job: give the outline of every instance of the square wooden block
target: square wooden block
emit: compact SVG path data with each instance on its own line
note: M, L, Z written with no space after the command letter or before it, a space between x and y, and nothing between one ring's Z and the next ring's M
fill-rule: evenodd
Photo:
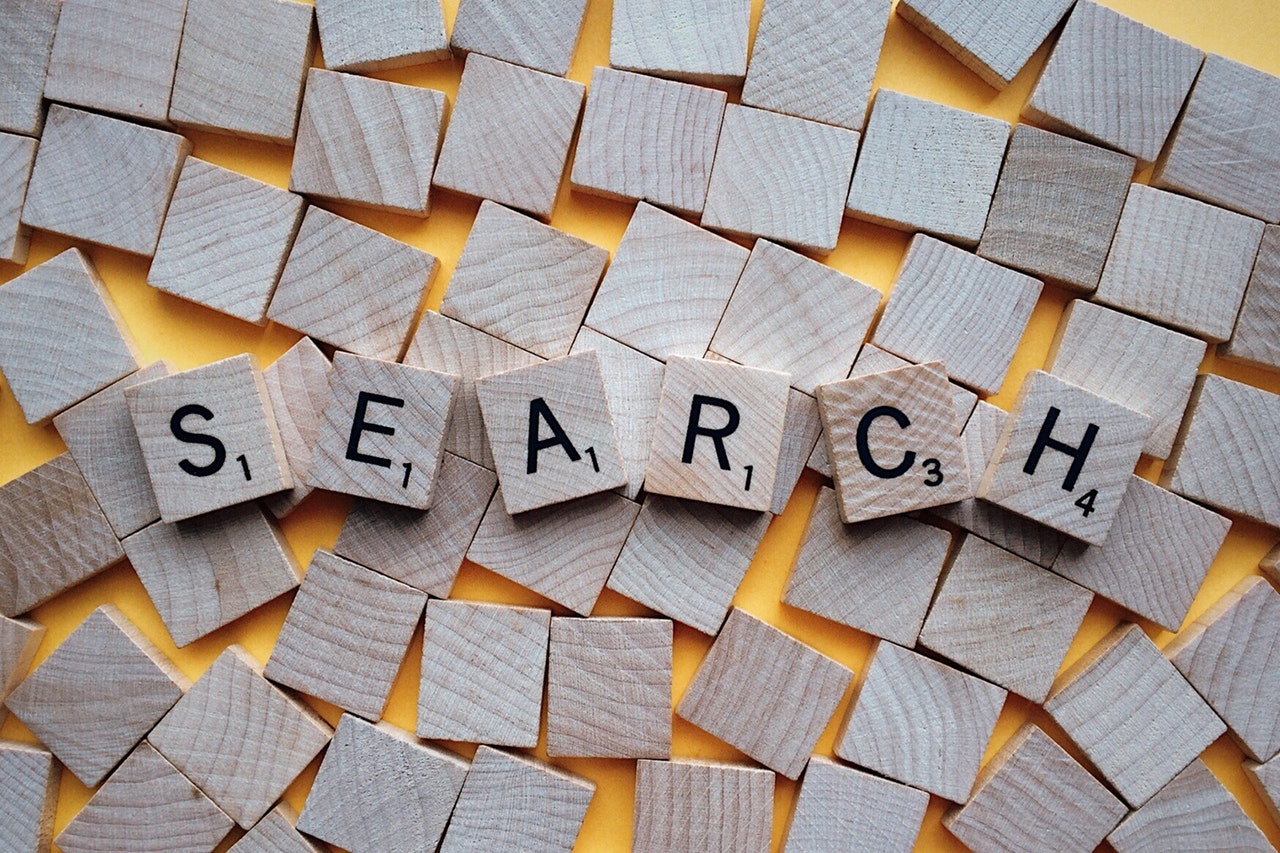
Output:
M183 164L192 144L180 135L54 104L50 108L22 212L22 224L147 257L154 254L168 205Z
M927 232L970 248L981 238L1010 133L1009 123L882 88L875 97L847 201L847 211L850 215L892 228Z
M734 607L676 709L679 716L790 779L798 778L853 679L853 671L739 608Z
M798 484L806 464L822 434L821 419L817 399L793 388L789 392L778 464L770 510L773 515L781 515L785 510Z
M444 297L439 312L548 359L568 354L608 261L607 250L487 200L482 203Z
M1262 764L1246 759L1243 765L1244 772L1262 800L1274 820L1280 815L1280 759L1275 759Z
M372 720L379 718L426 603L426 594L322 550L314 555L265 668L265 677Z
M180 126L286 144L293 143L307 70L312 64L314 43L311 5L290 0L189 0L168 119Z
M451 53L445 31L444 12L441 0L383 0L377 3L368 3L363 0L320 0L316 5L316 18L326 67L334 71L373 72L429 63L449 58Z
M281 803L266 815L230 849L229 853L323 853L317 843L305 838L296 829L297 815L288 805Z
M9 712L3 702L12 691L28 674L38 648L43 639L46 630L44 626L32 620L23 618L17 619L0 616L0 725Z
M329 360L310 338L304 337L263 371L263 378L294 484L292 489L267 497L263 504L276 518L283 518L308 496L313 489L303 480L311 464L312 450L318 439L323 409L329 393L329 377L332 367Z
M454 50L465 54L473 52L559 76L567 75L583 24L587 5L586 0L569 0L565 3L548 0L515 4L494 0L466 0L459 5L449 44Z
M675 850L702 851L740 851L744 853L764 853L770 849L773 827L774 775L767 770L741 765L688 760L668 761L641 760L636 763L636 775L632 850L636 853L657 853Z
M585 87L580 83L473 53L467 59L434 177L435 186L472 196L489 199L530 213L544 220L549 218L566 165L570 144L584 99Z
M747 70L750 3L744 0L617 0L613 6L609 57L612 67L710 85L729 86L741 83Z
M0 130L38 137L42 129L44 120L42 95L46 79L48 63L62 4L59 0L12 0L6 7L6 26L0 29L0 56L4 57L3 66L7 84L0 93Z
M1204 58L1204 52L1089 0L1076 4L1022 114L1044 127L1102 143L1146 162L1155 162L1180 111Z
M929 794L814 755L809 762L792 812L783 853L822 853L836 849L866 853L909 853L914 849L929 801Z
M458 600L430 600L426 610L416 733L419 737L532 748L538 741L551 615L549 610L506 606Z
M21 223L21 216L37 152L38 140L14 134L0 133L0 260L24 265L28 259L31 228Z
M5 839L6 849L15 853L47 853L50 847L59 787L60 771L51 754L34 746L13 741L0 741L0 784L6 792L5 806L0 815L0 831Z
M1221 357L1244 362L1267 370L1280 371L1280 342L1274 334L1275 318L1280 312L1280 226L1269 225L1265 230L1261 245L1231 338L1217 349Z
M1225 849L1263 853L1274 848L1257 824L1246 814L1230 791L1219 781L1202 760L1197 759L1142 807L1131 813L1106 839L1117 853L1164 849Z

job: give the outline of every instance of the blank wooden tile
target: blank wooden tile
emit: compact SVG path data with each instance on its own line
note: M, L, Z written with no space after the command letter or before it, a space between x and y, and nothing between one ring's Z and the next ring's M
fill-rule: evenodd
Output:
M444 297L440 312L548 359L568 354L608 260L607 250L487 200L482 203Z
M1260 829L1245 813L1231 793L1198 758L1141 808L1131 813L1106 839L1117 853L1159 849L1170 850L1219 849L1263 853L1274 849Z
M8 713L3 703L11 691L27 676L37 650L45 634L45 626L29 619L15 619L0 615L0 724Z
M1259 763L1246 759L1243 766L1245 774L1263 801L1268 811L1275 820L1280 813L1280 760L1274 759L1264 764Z
M617 0L613 6L609 59L612 67L711 85L727 86L741 83L746 73L750 4L744 0Z
M913 238L871 343L914 362L943 361L949 378L988 395L999 392L1043 286L1038 280L987 261L926 235Z
M1009 137L1010 124L1000 120L883 89L876 94L847 201L847 211L850 215L886 226L909 231L924 231L972 248L981 237Z
M680 701L678 715L790 779L798 778L854 676L846 667L741 609L734 608Z
M173 189L191 145L183 136L58 105L51 105L22 212L22 222L32 227L141 255L153 256Z
M809 761L791 817L783 853L817 853L837 849L860 853L908 853L914 848L929 801L928 794L815 755Z
M1026 722L983 768L968 803L949 811L943 818L944 825L969 848L978 851L994 850L1039 849L1091 853L1126 814L1126 806L1037 726Z
M1280 344L1273 332L1280 315L1280 226L1269 225L1265 230L1261 245L1231 338L1219 347L1218 354L1228 359L1242 361L1267 370L1280 370Z
M472 196L486 198L530 213L548 220L566 165L570 143L583 102L585 87L580 83L489 58L477 53L468 56L434 178L434 185Z
M230 848L230 853L322 853L316 843L307 839L296 830L297 814L287 805L282 803L268 813L244 836Z
M51 754L34 746L13 741L0 741L0 783L5 791L5 798L0 807L0 830L5 840L6 850L15 853L47 853L51 841L60 772Z
M323 407L328 398L331 363L310 338L304 337L263 371L263 378L294 484L292 489L267 497L263 504L278 518L283 518L308 496L313 489L303 479L311 464L312 450L318 439Z
M311 66L314 43L311 6L291 0L189 0L168 119L180 126L287 144L293 143L307 69Z
M563 2L544 0L515 4L494 0L466 0L459 5L449 44L454 50L464 54L474 52L562 77L567 74L583 23L587 4L585 0L570 0Z
M449 58L451 54L445 31L444 13L441 0L383 0L377 3L368 3L361 0L321 0L316 5L316 18L326 67L335 71L372 72L428 63Z
M1140 807L1225 731L1225 725L1136 625L1121 624L1060 675L1044 707L1101 774L1106 782L1132 807Z
M107 604L94 611L6 699L10 710L84 785L95 788L134 747L182 695L190 683L114 605Z
M1071 289L1091 292L1097 287L1136 165L1133 157L1023 124L1014 129L977 253L985 258L1061 284ZM957 7L970 1L945 3Z
M785 510L812 453L822 434L821 418L817 401L814 397L792 388L789 393L774 489L770 511L774 515L781 515Z
M1201 51L1098 4L1089 0L1076 4L1022 114L1044 127L1099 142L1148 162L1155 161L1184 102L1205 55Z
M1004 689L890 643L878 640L837 739L836 756L872 771L955 802L963 802L969 797L983 756L1007 695Z
M31 228L21 223L21 215L36 155L38 140L14 134L0 133L0 261L7 261L18 264L25 264L28 256Z
M421 680L416 731L419 737L533 748L538 742L551 613L547 610L456 600L432 600L427 605L421 664Z
M174 524L157 522L129 536L121 544L176 645L182 648L298 586L301 570L282 534L255 503L247 503Z
M426 603L426 594L324 551L315 552L265 669L265 677L369 719L378 720Z
M44 120L42 96L51 48L62 4L56 0L12 0L7 6L6 26L0 32L0 66L8 83L0 94L0 130L38 137Z
M688 760L668 761L641 760L637 762L632 849L635 853L660 853L664 851L740 851L744 853L764 853L770 849L773 826L774 775L766 770L742 765Z

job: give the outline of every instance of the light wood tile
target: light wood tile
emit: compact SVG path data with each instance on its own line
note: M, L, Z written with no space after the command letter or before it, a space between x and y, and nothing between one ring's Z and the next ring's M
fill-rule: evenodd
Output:
M859 853L909 853L915 846L929 801L928 794L815 755L809 762L791 816L783 853L821 853L836 849Z
M231 847L229 853L322 853L318 845L303 836L296 830L297 814L287 805L282 803L264 816L250 831Z
M636 853L652 853L709 851L751 853L764 853L770 849L773 824L774 775L766 770L741 765L688 760L668 761L642 760L637 762L632 851Z
M1274 759L1264 764L1260 764L1246 759L1243 766L1245 774L1259 794L1273 819L1280 819L1280 760Z
M3 704L8 695L28 675L37 650L45 634L46 627L30 619L0 616L0 724L5 720L9 710Z
M360 0L320 0L316 4L316 18L326 67L335 71L374 72L434 62L449 58L451 53L445 31L444 11L441 0L382 0L374 4Z
M21 215L37 153L38 140L14 134L0 133L0 260L25 265L28 258L31 228L21 223ZM0 52L4 48L0 42Z
M1280 370L1280 343L1272 332L1280 321L1280 227L1269 226L1265 229L1261 245L1231 338L1219 347L1218 354L1228 359L1241 361L1268 370Z
M563 76L568 73L573 53L583 25L587 0L569 0L565 3L546 0L513 4L495 0L465 0L459 6L450 41L452 48L459 53L475 52L551 74Z
M34 746L13 741L0 741L0 783L6 794L0 805L0 834L4 839L5 849L11 853L46 853L50 850L58 792L60 771L51 754Z
M1106 839L1117 853L1159 849L1169 850L1224 849L1265 853L1274 849L1257 825L1248 817L1232 795L1201 760L1197 759L1141 808L1131 813Z
M329 378L332 366L329 360L310 338L304 337L263 371L263 379L294 484L292 489L267 497L263 503L276 518L283 518L311 493L312 489L303 479L311 464L312 450L318 440L323 408L329 392Z
M616 0L613 7L609 58L612 67L711 85L739 85L746 74L750 4L745 0Z
M6 8L8 14L5 27L0 32L0 56L3 60L4 75L8 83L0 94L0 130L38 137L43 127L44 117L42 96L52 44L62 4L57 0L13 0Z
M785 510L810 457L822 434L821 418L817 401L814 397L792 388L789 393L773 495L770 510L773 515L781 515Z

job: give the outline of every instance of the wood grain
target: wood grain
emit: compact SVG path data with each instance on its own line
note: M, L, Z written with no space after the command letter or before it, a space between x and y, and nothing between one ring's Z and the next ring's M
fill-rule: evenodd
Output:
M28 258L31 228L21 223L22 211L37 152L38 140L14 134L0 133L0 260L25 265Z
M477 52L491 57L559 76L566 76L583 25L587 4L586 0L570 0L566 1L544 0L514 4L493 0L466 0L459 5L450 40L451 48L461 53Z
M0 724L9 713L4 704L6 697L28 675L37 650L44 637L46 628L33 620L22 618L14 619L0 615Z
M62 4L57 0L12 0L7 6L6 26L0 30L0 56L4 57L4 73L8 83L0 94L0 130L37 137L42 131L44 120L42 95L46 79L48 62Z
M287 805L282 803L266 814L250 831L231 847L229 853L321 853L318 845L303 836L296 830L297 814Z
M1232 795L1201 760L1197 759L1143 806L1130 814L1106 839L1118 853L1157 849L1226 849L1262 853L1274 849L1257 825L1248 817Z
M783 853L821 853L836 849L859 853L909 853L915 846L929 801L928 794L815 755L809 762L791 815Z
M0 741L0 783L5 791L5 798L0 804L0 833L4 838L5 850L11 853L48 853L52 837L60 771L51 754L34 746L12 741Z
M264 505L275 517L282 518L288 514L311 493L312 489L305 481L305 475L311 465L312 449L318 440L323 408L329 392L330 361L309 337L304 337L263 371L263 379L294 485L292 489L264 498Z
M445 31L444 10L440 0L320 0L316 4L316 18L326 67L335 71L374 72L430 63L449 58L451 53Z
M704 84L725 86L740 84L746 74L750 5L746 0L616 0L613 9L609 58L612 67Z
M1280 813L1280 761L1274 759L1264 764L1260 764L1246 758L1243 765L1245 774L1261 798L1267 810L1275 820Z
M667 761L641 760L636 763L633 853L665 853L669 851L719 853L762 853L769 850L773 827L773 802L775 778L769 771L744 765L687 760Z
M781 515L785 510L807 463L821 437L822 432L821 419L818 404L814 397L793 388L789 391L777 469L770 511L774 515Z
M1218 355L1229 359L1241 361L1266 370L1280 370L1280 342L1276 341L1272 331L1280 321L1280 227L1269 225L1265 230L1256 261L1231 338L1218 348Z

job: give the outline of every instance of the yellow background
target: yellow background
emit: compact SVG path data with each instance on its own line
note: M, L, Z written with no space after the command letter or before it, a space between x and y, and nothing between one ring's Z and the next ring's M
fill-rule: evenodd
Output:
M267 365L297 340L297 334L277 326L255 327L153 290L145 284L149 260L97 247L88 249L148 362L164 357L181 370L250 350ZM35 610L34 617L49 628L37 664L100 603L115 602L194 680L228 643L240 643L265 662L292 598L288 595L182 650L176 649L132 569L123 563ZM782 605L780 600L820 479L806 473L784 514L772 524L734 602L861 673L870 637ZM1107 5L1207 51L1218 52L1274 74L1280 74L1280 4L1272 0L1104 0ZM1043 47L1009 88L997 93L895 15L890 22L875 84L1015 121L1048 54ZM333 204L333 210L438 255L442 263L426 304L437 309L479 204L444 192L434 194L431 216L424 221ZM619 760L563 760L556 763L599 784L578 844L579 851L629 848L635 763ZM829 264L887 293L909 236L846 219ZM0 484L56 456L65 449L53 427L27 427L8 387L0 384ZM1275 531L1238 519L1190 612L1194 619L1243 577L1256 572L1259 560L1278 539ZM288 185L291 149L194 132L194 155L283 187ZM612 250L625 228L633 205L572 193L563 183L552 224ZM317 493L282 524L304 566L315 548L333 546L350 502L339 496ZM1067 294L1047 287L996 404L1007 409L1027 372L1042 365ZM1225 735L1206 752L1206 761L1276 845L1280 832L1240 769L1242 753ZM591 0L570 77L588 84L593 66L608 64L610 0ZM453 591L455 597L551 606L539 597L468 562ZM421 638L411 646L392 693L385 719L410 730L414 728ZM710 643L710 638L676 625L673 700L678 702ZM672 743L676 756L745 761L737 752L676 717ZM1065 737L1038 707L1011 695L988 749L988 758L1028 718L1066 745ZM444 90L453 104L462 63L454 61L376 75L387 79ZM1097 599L1065 660L1069 665L1125 615L1119 608ZM934 797L927 814L918 849L963 849L938 821L947 804ZM1280 393L1280 376L1215 360L1212 353L1201 368ZM58 831L83 806L91 792L64 772L56 818ZM774 846L781 843L797 786L779 776L775 799ZM33 239L29 268L67 248L72 242L38 232ZM648 611L606 590L594 613L646 615ZM318 761L288 790L287 801L300 810ZM847 694L817 746L828 756L849 698ZM2 737L33 741L31 734L11 715L0 730ZM1161 463L1144 457L1139 473L1155 479ZM1146 630L1161 647L1173 637L1148 623ZM0 263L0 284L22 272L15 265ZM333 724L340 711L317 701L316 707ZM451 26L458 0L445 0L446 20ZM754 0L752 32L759 15L761 0ZM469 757L474 746L453 744Z

